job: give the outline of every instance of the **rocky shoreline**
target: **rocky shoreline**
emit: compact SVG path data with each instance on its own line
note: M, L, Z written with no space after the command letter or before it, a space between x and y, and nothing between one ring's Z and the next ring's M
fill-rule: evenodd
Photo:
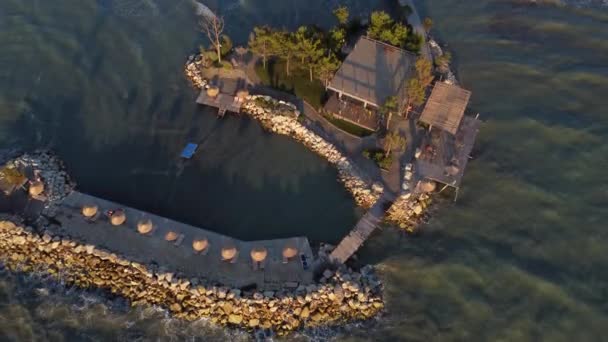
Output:
M340 180L348 191L352 194L358 206L366 209L371 207L380 197L384 190L382 184L366 181L363 175L354 164L333 145L310 130L298 121L298 117L301 115L293 104L277 100L269 96L250 95L242 107L242 111L260 122L265 129L274 133L290 136L303 144L312 151L320 155L337 168ZM409 233L414 233L416 225L425 215L425 210L431 202L428 194L424 193L414 196L410 190L409 179L404 179L404 192L400 195L387 212L385 220L390 223ZM191 56L186 63L184 70L186 76L195 88L203 89L207 83L202 72L203 67L200 59L195 56Z
M352 161L342 153L333 145L313 132L298 121L300 114L294 105L265 96L250 95L242 107L242 111L259 121L265 129L277 134L286 135L300 142L335 166L338 171L338 178L352 195L359 207L370 208L380 197L384 189L380 183L372 183L366 180L362 173Z
M208 319L213 323L237 327L252 331L256 329L272 329L278 336L303 327L326 326L350 321L367 319L377 314L384 306L381 295L382 286L370 267L365 267L359 272L353 272L344 268L334 273L326 269L318 285L301 286L294 290L288 290L260 292L231 289L214 284L206 284L196 279L180 279L172 273L155 272L154 268L134 262L110 252L99 249L92 245L82 245L66 236L53 236L48 231L40 232L31 227L23 228L17 218L13 217L9 220L0 221L0 259L11 271L22 272L40 271L51 275L59 280L83 288L101 288L129 299L132 305L144 304L165 306L176 317L188 320Z

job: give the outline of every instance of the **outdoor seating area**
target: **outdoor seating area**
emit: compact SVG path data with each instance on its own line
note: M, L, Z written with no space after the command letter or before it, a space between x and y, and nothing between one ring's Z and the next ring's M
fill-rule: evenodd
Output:
M210 231L191 226L131 208L121 206L115 203L74 191L63 200L57 211L56 219L61 223L60 232L94 245L103 247L142 263L156 263L184 273L192 277L198 277L235 287L254 286L267 289L279 288L285 283L309 284L314 280L309 262L313 257L308 239L304 237L246 242L235 239Z
M340 99L337 94L332 93L323 108L325 112L329 113L335 117L345 121L347 121L375 132L379 126L380 118L376 109L372 107L364 108L362 103L358 102L355 100L344 98Z

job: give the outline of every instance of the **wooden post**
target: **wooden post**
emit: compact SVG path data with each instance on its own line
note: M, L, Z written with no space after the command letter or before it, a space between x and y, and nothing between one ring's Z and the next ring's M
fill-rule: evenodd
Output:
M455 190L455 195L454 202L456 202L458 197L459 192L459 188L457 187L455 188L456 192Z

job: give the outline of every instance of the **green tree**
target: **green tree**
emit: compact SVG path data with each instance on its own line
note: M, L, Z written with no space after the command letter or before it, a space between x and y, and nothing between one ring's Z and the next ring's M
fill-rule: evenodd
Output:
M426 86L423 86L417 78L412 78L408 81L407 88L407 92L408 112L410 106L419 106L423 104L426 96L425 91Z
M275 41L273 35L273 30L267 26L261 27L254 27L254 31L252 36L249 42L249 47L252 52L262 57L263 66L266 70L267 62L268 58L276 54L276 46Z
M425 19L424 17L423 24L424 29L428 35L433 26L433 22L431 18L427 17Z
M427 86L431 84L434 78L433 73L433 65L430 61L423 57L419 57L416 61L415 66L416 76L420 83L422 87L426 88Z
M370 25L368 31L368 37L385 42L395 46L401 47L404 43L408 35L407 27L401 23L395 22L385 11L374 11L371 15Z
M302 65L307 67L309 71L310 81L313 82L313 71L315 66L319 60L324 55L324 51L321 47L321 41L312 34L306 27L302 26L295 33L295 53L300 59Z
M380 108L380 111L381 115L385 118L387 131L389 128L393 113L397 110L398 106L397 98L394 96L390 96L388 97L387 97L384 103Z
M291 62L295 55L297 46L295 39L295 35L292 33L284 30L282 31L277 31L273 32L272 38L275 45L277 49L277 56L285 61L286 75L289 76L291 75Z
M443 72L446 72L449 67L449 65L451 62L452 57L451 53L447 52L446 51L443 55L439 56L435 59L435 63L439 69Z
M406 138L399 134L399 132L395 131L390 131L385 137L383 142L383 146L385 153L385 157L389 156L393 149L400 148L404 148L406 145Z
M315 69L317 77L322 81L325 86L328 86L330 80L338 69L340 64L337 58L334 54L330 54L329 56L325 56L319 59L317 62Z
M229 36L226 35L222 35L221 39L221 43L220 52L222 57L224 57L229 54L233 47L233 43Z
M407 50L415 53L419 53L422 47L423 41L424 43L424 38L420 34L413 32L411 32L407 37L403 45L403 47Z
M334 10L333 13L336 18L338 21L339 25L344 26L348 23L350 13L349 12L348 8L345 6L340 6Z
M339 52L345 44L346 42L346 30L341 27L337 27L330 30L329 34L330 41L329 45L330 45L332 50L336 52Z

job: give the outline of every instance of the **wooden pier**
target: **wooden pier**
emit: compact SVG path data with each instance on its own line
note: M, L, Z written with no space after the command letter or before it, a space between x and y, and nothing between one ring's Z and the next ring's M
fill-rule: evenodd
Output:
M334 263L338 263L343 264L359 249L375 230L384 217L387 206L393 201L387 197L389 196L383 195L358 222L348 235L345 236L339 244L332 252L329 259Z

